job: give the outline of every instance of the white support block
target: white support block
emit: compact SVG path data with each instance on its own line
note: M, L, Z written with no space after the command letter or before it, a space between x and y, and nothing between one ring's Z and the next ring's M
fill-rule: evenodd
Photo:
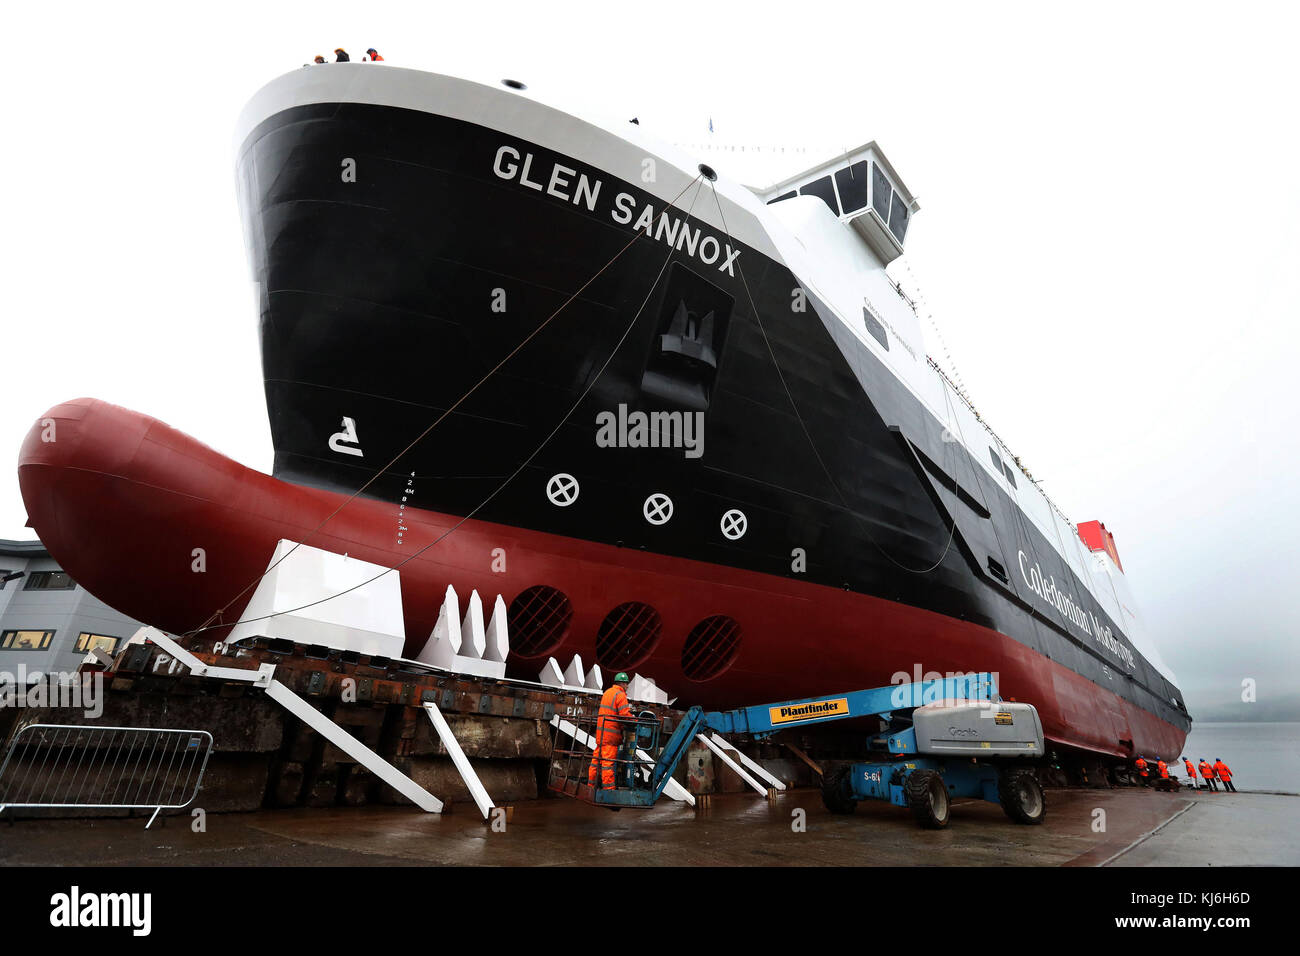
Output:
M505 664L510 651L508 632L508 612L504 601L501 595L497 595L493 608L493 612L485 630L485 638L486 644L483 656L483 660Z
M697 734L696 739L706 746L728 766L733 770L760 795L767 796L767 790L738 764L734 761L718 746L702 734Z
M722 748L735 754L739 761L779 791L787 790L786 784L778 779L759 764L747 756L734 745L715 732L711 734L711 739Z
M476 660L482 660L486 649L486 637L484 624L482 603L477 590L472 590L461 626L461 635L460 656Z
M472 592L463 619L460 614L458 597L453 587L448 586L437 622L428 640L418 656L418 662L450 672L500 679L505 676L505 663L487 657L487 636L483 622L481 601L476 591Z
M599 692L603 691L603 675L599 664L593 664L586 676L584 683L587 689Z
M643 677L639 674L635 674L629 684L628 691L629 699L658 704L667 704L667 694L657 687L653 679Z
M580 655L575 654L570 664L564 671L564 682L569 685L578 686L585 686L585 677L582 660Z
M652 702L654 697L648 693L647 681L638 674L634 674L629 682L627 686L627 695L630 700Z
M565 682L563 673L560 668L558 663L554 657L548 657L547 662L539 673L538 680L541 684L553 687L560 687L564 686Z
M382 780L427 812L440 813L443 808L442 802L412 780L277 680L271 680L266 690L267 694L339 749L355 759Z
M281 538L271 556L268 567L225 642L232 644L258 636L394 658L402 656L405 634L399 573L393 569Z
M489 819L491 810L494 805L451 730L445 718L433 702L425 702L423 707L434 726L437 733L485 820Z
M427 642L417 657L418 662L449 670L454 669L455 658L459 655L461 639L461 621L458 598L453 588L448 586L436 624Z

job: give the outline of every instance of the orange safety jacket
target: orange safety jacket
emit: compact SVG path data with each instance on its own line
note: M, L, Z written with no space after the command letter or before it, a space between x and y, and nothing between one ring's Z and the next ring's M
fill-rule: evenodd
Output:
M1231 773L1230 768L1220 760L1215 762L1213 769L1220 780L1231 780Z
M1188 776L1194 779L1196 776L1196 770L1193 764L1189 761L1185 760L1185 768Z
M634 716L624 689L616 683L603 693L598 713L597 734L597 743L601 746L616 746L621 742L624 728L629 725L616 723L605 718L630 718Z
M1169 778L1167 763L1162 760L1158 760L1157 766L1160 776L1165 779Z
M1135 767L1143 777L1148 776L1147 763L1143 758L1138 758L1135 763Z
M377 53L371 55L371 61L382 61L385 59Z
M1199 765L1201 774L1207 781L1213 777L1213 770L1210 764L1205 761L1202 761Z

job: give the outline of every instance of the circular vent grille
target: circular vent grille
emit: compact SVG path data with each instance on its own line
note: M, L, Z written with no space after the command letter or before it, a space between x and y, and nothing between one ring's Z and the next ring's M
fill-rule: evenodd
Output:
M659 641L661 634L661 621L658 613L648 605L637 602L627 602L616 607L605 617L599 628L596 643L597 662L605 669L612 671L634 668L646 659Z
M732 618L722 615L715 615L700 621L691 631L684 644L681 657L683 672L687 678L697 681L707 681L720 675L733 663L740 646L741 632L738 623Z
M511 603L508 610L508 625L511 650L523 657L540 657L552 653L565 640L573 615L572 605L564 593L554 588L539 585L530 587L521 592Z

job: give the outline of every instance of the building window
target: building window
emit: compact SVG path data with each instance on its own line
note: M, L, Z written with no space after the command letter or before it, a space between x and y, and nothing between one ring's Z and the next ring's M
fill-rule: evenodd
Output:
M5 630L0 635L0 650L42 650L48 648L55 632L51 630Z
M28 575L24 588L28 591L37 590L73 590L76 586L75 582L65 571L55 570L34 572Z
M888 179L877 163L872 163L872 206L884 222L888 223L892 189Z
M75 646L75 650L79 652L87 652L95 648L100 648L110 654L114 653L120 638L86 632L81 632Z

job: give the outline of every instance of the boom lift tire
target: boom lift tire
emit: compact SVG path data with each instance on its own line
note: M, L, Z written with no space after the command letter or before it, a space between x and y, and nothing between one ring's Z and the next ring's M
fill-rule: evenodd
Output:
M920 826L927 829L942 829L947 827L950 819L950 803L948 791L942 777L936 770L915 770L907 777L904 787L908 805Z
M1015 822L1028 825L1040 824L1045 816L1046 806L1043 792L1034 770L1022 768L1003 772L999 777L998 788L999 801L1006 815Z
M847 778L851 770L851 765L843 765L830 771L824 776L821 791L822 799L826 809L835 814L853 814L856 808L857 802L848 796Z

